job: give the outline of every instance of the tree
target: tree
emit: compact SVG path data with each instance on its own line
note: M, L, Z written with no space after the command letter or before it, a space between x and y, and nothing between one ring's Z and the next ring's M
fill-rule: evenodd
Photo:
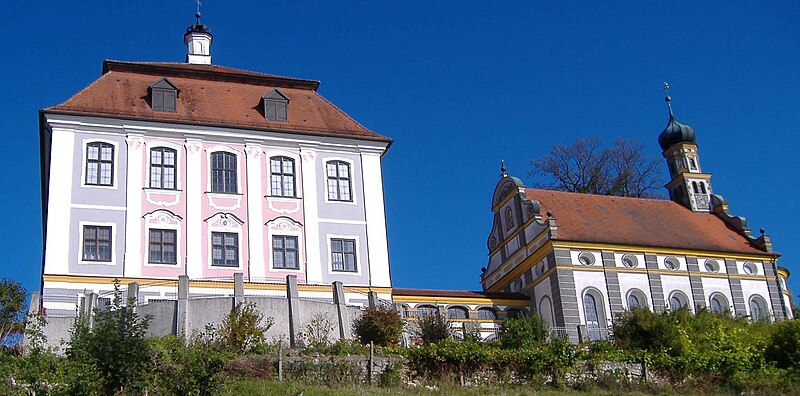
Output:
M403 331L404 323L398 312L394 309L379 305L363 312L361 316L355 319L353 323L353 331L358 337L362 344L367 344L372 341L377 345L382 346L393 347L398 341Z
M416 327L413 332L415 336L422 340L422 344L432 344L450 338L452 334L450 322L447 317L437 310L434 312L420 317L416 322Z
M511 318L505 319L501 325L500 332L500 341L503 348L508 349L533 348L538 344L546 341L550 333L549 324L538 315L533 315L529 316L523 316L516 318Z
M25 306L26 291L18 282L8 279L3 279L0 283L0 342L4 345L14 344L20 338L17 336L22 334L24 328L23 319L23 313Z
M644 144L634 140L617 139L613 146L603 148L601 140L594 137L578 138L571 146L554 145L549 154L531 161L533 169L528 173L532 176L549 178L549 183L537 183L538 187L549 188L564 191L594 194L633 197L653 197L661 186L660 162L658 158L648 158L643 154Z
M265 334L271 327L274 323L274 319L270 317L266 317L256 308L256 304L251 301L236 304L235 309L230 312L223 320L222 324L216 329L217 343L225 348L229 349L238 354L247 354L262 351L266 344Z

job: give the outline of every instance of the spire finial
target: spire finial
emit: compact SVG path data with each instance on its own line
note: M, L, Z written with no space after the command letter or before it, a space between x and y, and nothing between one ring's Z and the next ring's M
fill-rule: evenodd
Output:
M201 14L200 9L202 5L202 4L201 0L196 0L196 12L195 14L197 23L200 24L200 20Z
M509 176L507 174L507 169L506 167L503 159L501 159L501 169L500 167L501 173L501 178Z
M663 85L663 89L665 93L665 100L667 103L670 114L671 116L672 114L671 101L671 98L669 94L670 85L666 80Z

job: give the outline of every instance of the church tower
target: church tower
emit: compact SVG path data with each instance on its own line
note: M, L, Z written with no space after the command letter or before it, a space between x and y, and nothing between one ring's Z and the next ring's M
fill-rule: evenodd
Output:
M668 165L671 180L665 187L669 190L670 199L681 204L695 212L708 212L710 208L710 199L712 192L710 182L711 174L702 172L700 165L694 129L690 126L679 122L675 117L671 105L671 97L667 94L665 98L669 111L669 119L666 127L659 136L658 140ZM669 83L664 83L665 93L669 88Z

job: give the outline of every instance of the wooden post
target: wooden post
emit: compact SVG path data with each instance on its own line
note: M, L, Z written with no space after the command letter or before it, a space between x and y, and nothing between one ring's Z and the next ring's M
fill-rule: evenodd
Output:
M369 355L368 368L368 385L372 386L373 369L374 361L374 342L370 341Z
M642 369L642 378L644 382L648 382L648 369L646 356L646 352L643 352L641 361Z
M283 364L282 345L282 341L279 341L278 346L278 380L282 382L283 380Z

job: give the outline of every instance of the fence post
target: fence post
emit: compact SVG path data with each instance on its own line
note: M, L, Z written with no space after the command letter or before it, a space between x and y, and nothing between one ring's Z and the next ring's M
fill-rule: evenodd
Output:
M187 337L188 317L189 279L188 275L180 275L178 283L177 319L175 332L178 337Z
M28 316L33 316L40 315L42 312L41 305L40 296L39 292L32 292L31 294L28 312Z
M577 326L578 336L578 342L581 343L585 343L590 341L587 326L585 325L579 325Z
M234 308L243 302L244 292L243 277L243 273L233 273L234 281L234 298L233 300Z
M350 323L346 309L346 302L343 289L343 283L340 281L336 281L332 283L333 295L333 299L337 313L339 329L339 335L340 339L347 339L347 334L346 330Z
M95 307L96 309L98 295L92 291L85 293L83 310L82 312L90 330L93 326L94 314Z
M138 301L139 291L139 284L135 282L130 282L132 283L128 283L125 303L126 307L132 300L134 310L138 305L139 299Z
M367 370L368 381L368 385L371 386L373 382L373 377L374 355L374 342L370 341L369 351L368 372Z
M282 382L283 380L283 355L282 344L282 340L278 342L278 380Z
M296 275L287 275L286 279L287 295L289 314L289 339L291 348L296 348L296 335L295 331L297 326L300 325L296 322L300 320L299 294Z
M371 291L369 292L368 293L368 305L369 309L374 309L377 307L378 303L378 297L377 292Z

